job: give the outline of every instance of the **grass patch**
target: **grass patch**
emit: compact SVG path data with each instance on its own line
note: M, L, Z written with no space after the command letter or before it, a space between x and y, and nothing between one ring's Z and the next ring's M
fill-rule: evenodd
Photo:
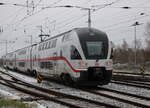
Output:
M6 99L0 99L0 108L34 108L32 107L31 106L31 105L24 103L23 103L19 101L12 100Z

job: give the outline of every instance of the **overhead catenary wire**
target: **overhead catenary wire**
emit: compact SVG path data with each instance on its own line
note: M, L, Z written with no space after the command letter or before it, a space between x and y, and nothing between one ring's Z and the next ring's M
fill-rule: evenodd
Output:
M56 29L58 29L68 25L81 19L86 16L88 15L86 14L82 15L81 17L75 18L61 26ZM94 10L96 11L92 11L92 13L99 10L100 9L105 8L107 6L113 5L115 3L120 1L121 0L118 0L114 1L114 2L103 5L99 5L101 6L103 6L96 9ZM74 5L73 7L75 7ZM77 6L77 8L78 8L78 7ZM80 8L80 7L79 6L79 8ZM60 24L60 23L59 22L59 24Z
M15 24L20 25L21 23L22 22L26 19L42 11L43 10L39 10L39 11L32 14L27 15L19 20L20 21L17 21L11 24L11 25L15 25ZM52 5L54 5L62 1L63 0L59 0L55 1ZM35 6L34 8L36 8L42 1L43 0L39 0L39 1ZM5 27L6 29L8 28L6 27ZM28 6L23 6L26 7ZM10 2L10 4L11 4L11 3ZM13 3L12 2L12 4L13 4ZM31 8L31 7L30 6L30 8ZM33 8L33 7L32 6L32 8ZM19 24L17 24L17 23L18 23ZM9 28L9 25L8 26Z
M85 14L85 16L86 16L86 15ZM66 23L66 25L67 25L67 24Z
M64 25L63 24L60 28L64 26L70 25L68 24L75 22L73 21L77 21L75 20L70 22L69 22ZM116 0L116 1L109 4L110 5L114 4L115 3L120 1L121 0ZM79 19L81 18L77 18L77 20ZM84 16L85 15L81 16L84 17ZM97 9L98 10L101 8ZM122 8L121 6L120 8Z
M91 12L92 13L104 8L108 6L110 6L120 1L121 0L116 0L116 1L106 4L102 7L100 7ZM79 18L74 19L71 21L59 27L58 28L58 29L68 25L83 18L84 17L88 15L86 14L83 15Z
M21 20L19 21L22 21L26 19L31 16L33 15L31 15L26 17L25 17ZM57 2L58 1L54 2L57 3ZM118 1L120 0L115 0ZM58 0L60 1L62 0ZM67 25L66 23L65 25ZM114 2L113 1L113 3L114 3ZM37 13L38 13L38 12L37 11ZM83 16L84 18L84 15ZM72 21L71 20L71 22L72 22ZM20 24L20 23L19 22L19 24Z
M18 21L21 22L28 18L41 12L46 9L41 8L41 9L31 15L28 15L24 17L20 20ZM57 1L51 4L52 5L54 5L64 0L57 0Z
M110 8L112 7L110 5L111 5L117 2L119 2L120 0L116 0L115 2L112 2L112 3L108 4L108 6L110 6ZM127 20L127 21L125 21L125 23L129 21L132 21L132 20ZM97 11L102 8L98 8L96 11ZM116 25L116 23L112 25L113 26ZM108 25L109 28L111 25ZM136 18L136 19L140 19L140 18ZM69 23L65 24L68 25ZM146 16L149 16L149 15L146 15ZM117 26L119 23L117 23ZM120 7L121 9L122 7ZM63 25L64 27L65 25ZM104 7L107 8L107 7ZM136 7L133 7L136 8ZM133 19L134 20L135 18ZM62 26L60 27L61 28ZM105 28L105 27L102 27ZM109 8L109 7L108 8ZM119 8L119 7L118 7ZM132 8L132 7L131 7ZM142 8L142 7L141 7ZM84 17L84 16L83 16ZM72 23L72 22L71 23ZM106 27L107 28L107 27Z
M20 23L19 24L26 19L40 12L46 8L42 8L42 9L31 15L28 15L23 18L19 21ZM109 4L106 4L106 6L112 5L113 4L121 0L116 0L116 1ZM63 0L59 0L54 3L53 4L53 5L57 4L57 3L62 1ZM101 10L101 7L96 10L95 11L99 10L100 8ZM72 22L71 20L71 23L75 21L74 19ZM87 15L83 15L82 17L86 16ZM69 23L65 24L66 25ZM80 19L79 17L78 19ZM105 6L104 5L104 7L105 7ZM102 8L103 8L103 7L102 6Z
M132 11L133 9L128 9L128 10L120 8L121 9L120 12L117 12L117 13L112 13L108 15L111 16L111 19L115 19L116 17L120 19L130 19L129 17L137 17L133 14L133 11ZM100 19L100 18L107 19L103 17L101 15L100 18L99 17L95 19L95 22L96 20ZM136 3L137 5L142 5L142 6L147 3L138 3L138 4ZM143 12L136 12L138 16L138 13L149 13L144 11ZM129 15L128 14L124 15L125 13L129 13L130 12L131 14ZM106 7L107 8L107 7ZM111 9L111 8L110 9ZM113 9L113 8L112 8ZM135 9L135 8L134 8ZM140 9L141 10L141 9ZM131 12L132 12L132 13ZM135 12L134 13L135 13ZM97 13L98 14L98 13ZM110 18L109 18L110 19ZM106 22L107 22L107 21Z
M109 4L108 5L108 6L120 1L121 0L116 0L116 1ZM75 20L73 21L62 26L65 26L69 24L74 22L75 21L77 20ZM96 11L100 9L102 8L97 9ZM84 17L84 16L85 15L81 16ZM61 25L60 29L62 27ZM121 6L120 8L122 8ZM79 19L80 19L80 18L79 17Z
M16 22L13 24L17 24L16 27L21 24L22 21L23 23L23 20L20 20ZM53 3L50 5L55 5L60 2L64 0L58 0ZM6 33L8 34L12 31L8 32ZM24 18L26 18L25 16ZM37 14L37 13L36 12L36 14ZM32 13L32 15L33 15L33 14ZM28 16L27 17L28 19ZM6 34L5 33L5 35L6 35Z
M106 29L107 27L107 29L121 24L133 21L135 21L135 18L131 18L133 19L129 19L116 23L111 25L103 26L103 29ZM150 15L150 14L147 14L143 16L136 17L136 19L141 19L147 17L149 17Z
M34 14L38 14L39 12L42 11L42 10L39 11L31 15L28 15L21 19L20 21L22 21L29 18L29 17L33 16ZM59 0L51 4L52 5L58 4L60 2L64 0ZM20 25L20 23L18 23L19 21L15 22L14 24ZM67 15L68 15L68 12L67 12ZM39 3L37 4L40 5ZM39 2L41 2L41 0ZM62 13L64 13L63 11ZM19 29L20 29L20 26ZM16 27L18 27L16 26ZM36 7L36 6L35 6ZM57 14L56 15L57 15ZM18 23L18 24L17 23ZM13 24L12 24L13 25Z
M24 21L26 19L42 11L43 10L45 9L42 9L33 14L29 15L26 16L19 21L18 25L20 25L20 23ZM63 0L59 0L55 2L51 5L54 5L62 1Z
M63 24L66 23L67 25L66 26L68 25L71 25L71 24L68 24L66 23L67 21L65 21L62 23L60 22L60 26L61 26L61 24ZM117 25L125 24L124 23L121 23ZM114 26L112 27L113 28L113 27L116 27L114 23ZM108 28L107 27L105 29L108 29L109 30L109 27ZM83 16L85 18L86 14L84 14L85 16ZM73 17L71 17L71 21ZM132 21L134 21L134 17ZM115 17L115 14L114 14L114 17ZM146 18L143 16L143 18ZM76 21L74 21L74 24ZM125 23L127 23L128 21L126 22ZM79 21L80 19L79 20L76 20ZM120 22L122 22L121 20ZM112 24L110 24L108 26ZM18 29L20 29L20 27ZM112 28L110 27L110 29ZM132 8L135 9L135 8ZM67 14L70 15L70 14ZM75 17L75 18L77 18ZM137 19L138 20L138 18ZM30 24L29 25L30 26ZM65 26L64 27L65 28ZM124 17L124 16L123 17ZM30 17L29 17L30 18ZM27 18L28 19L28 18ZM81 18L82 19L82 18ZM130 19L130 18L129 18ZM140 18L139 19L140 19ZM18 22L17 22L18 23Z
M17 13L24 9L24 7L22 7L16 11L12 14L7 16L4 18L0 20L1 24L5 22L10 19L11 19L15 16L19 14Z

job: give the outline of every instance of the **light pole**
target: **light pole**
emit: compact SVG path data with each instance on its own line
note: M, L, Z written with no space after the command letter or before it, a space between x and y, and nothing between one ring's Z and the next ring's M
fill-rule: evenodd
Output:
M86 9L88 10L88 27L91 28L91 9L90 8Z
M137 63L137 37L135 36L137 36L136 32L138 31L136 29L138 28L136 26L143 24L141 22L141 24L137 21L131 26L134 26L134 46L135 50L134 59L134 63L136 67Z
M41 9L52 8L58 8L62 7L67 8L78 8L83 10L87 10L88 12L88 27L91 28L91 10L95 11L94 10L96 9L82 7L78 6L65 5L63 6L52 6L44 7Z
M88 27L91 28L91 21L92 23L91 18L91 11L95 11L97 9L93 9L93 7L98 7L104 8L104 7L112 5L114 2L113 2L109 4L99 5L91 6L91 8L84 7L78 6L67 5L61 6L50 6L44 7L41 9L52 8L62 8L60 7L65 8L78 8L83 10L87 10L88 12ZM132 7L118 7L121 8L125 9L129 9ZM99 8L99 9L100 9L101 8Z

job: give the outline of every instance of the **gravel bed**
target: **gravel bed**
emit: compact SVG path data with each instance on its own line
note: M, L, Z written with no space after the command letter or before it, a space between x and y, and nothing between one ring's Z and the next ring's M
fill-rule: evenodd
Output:
M70 94L76 96L82 97L88 99L95 100L101 102L109 103L110 104L124 108L134 108L135 106L121 102L111 99L103 97L104 96L98 96L91 93L86 92L72 88L59 84L52 82L44 81L40 84L37 83L36 79L28 76L22 75L13 72L13 74L14 75L18 76L27 82L31 83L35 85L37 85L44 88L56 90L54 91L64 92L62 93ZM116 84L118 85L112 84L110 84L103 87L113 88L115 89L115 87L118 91L119 88L123 88L121 89L124 90L126 89L122 89L127 87L125 86L120 85ZM55 105L53 106L53 104L50 104L46 102L48 105L55 107ZM57 107L59 108L59 104L56 104L56 108ZM136 92L134 87L132 91ZM11 72L12 73L11 71L8 72ZM80 104L82 104L81 102Z
M150 97L150 90L142 88L129 86L119 84L111 83L108 85L102 86L106 88L111 88L112 89L121 91L134 94L147 97Z
M76 96L82 97L88 99L95 100L101 102L103 102L118 106L122 108L133 108L136 106L131 105L121 102L107 98L106 98L102 96L98 96L94 94L86 92L72 88L62 85L54 83L46 82L46 81L42 83L41 86L42 87L49 89L52 89L53 87L53 90L61 92L68 94L70 94Z

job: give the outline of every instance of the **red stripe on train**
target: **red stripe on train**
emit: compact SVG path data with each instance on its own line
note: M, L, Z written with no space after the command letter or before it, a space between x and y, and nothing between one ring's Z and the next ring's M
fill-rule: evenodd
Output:
M40 58L29 60L15 60L18 61L25 62L38 61L42 61L55 60L62 60L66 62L71 69L75 72L80 72L80 70L76 70L71 64L65 57L49 57L45 58ZM12 61L14 61L13 59ZM9 60L8 59L8 61L9 61ZM11 61L11 60L10 59L10 61Z

